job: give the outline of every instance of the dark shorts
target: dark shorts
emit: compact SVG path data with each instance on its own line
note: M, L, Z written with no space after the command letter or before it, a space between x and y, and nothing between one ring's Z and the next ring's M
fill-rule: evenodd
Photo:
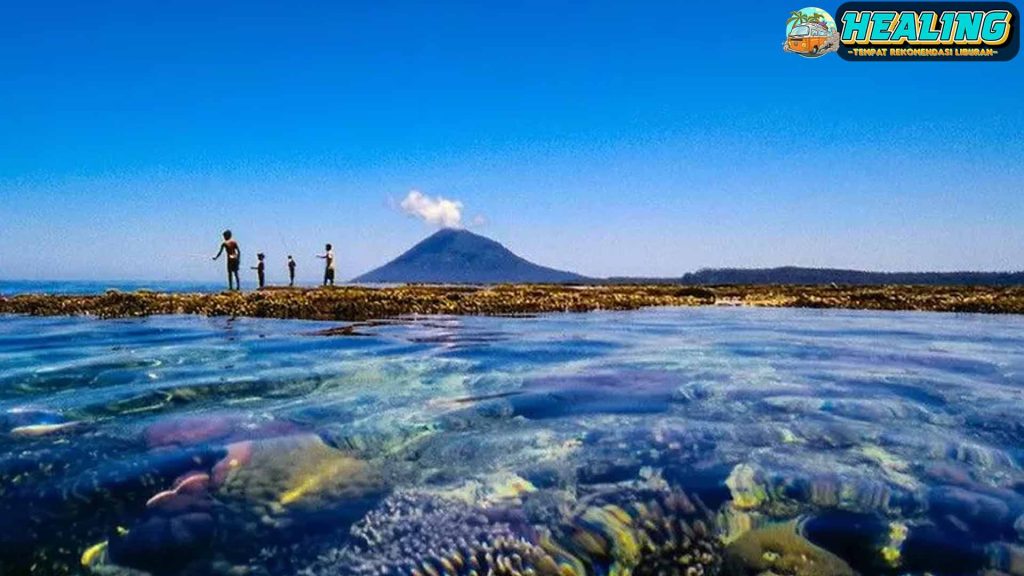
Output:
M325 280L334 280L335 276L335 270L333 269L326 269L325 272L324 276Z
M240 259L227 259L227 266L228 272L239 272Z

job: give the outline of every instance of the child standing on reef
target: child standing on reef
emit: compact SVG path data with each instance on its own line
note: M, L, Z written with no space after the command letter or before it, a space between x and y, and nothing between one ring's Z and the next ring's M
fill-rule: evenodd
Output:
M295 273L296 267L296 263L293 258L292 255L288 255L288 259L287 264L289 272L289 287L294 287Z
M226 250L227 256L227 269L229 290L241 290L240 283L239 270L241 255L240 248L237 242L233 239L231 230L226 230L222 233L223 241L217 254L212 258L215 262Z
M335 277L335 257L332 245L329 242L325 247L325 253L317 256L317 257L325 260L325 268L323 285L325 286L329 285L333 286Z
M260 289L264 288L265 282L265 261L264 263L265 256L262 252L257 254L258 261L258 265L250 268L257 271L258 279L258 286Z

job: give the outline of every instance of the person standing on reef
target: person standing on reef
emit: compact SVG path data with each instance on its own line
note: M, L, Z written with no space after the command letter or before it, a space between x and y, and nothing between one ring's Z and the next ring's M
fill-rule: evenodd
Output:
M258 286L261 290L265 285L265 261L264 263L265 256L262 252L257 254L258 261L258 265L250 268L257 271L258 279Z
M296 264L292 256L293 255L288 255L288 259L287 263L289 274L289 287L294 287Z
M227 270L229 290L241 290L239 272L241 256L240 248L237 242L233 239L231 230L226 230L222 233L223 241L217 254L212 258L215 262L223 253L227 252Z
M325 261L325 268L323 284L325 286L334 286L335 274L335 257L332 245L329 242L325 247L325 253L316 257L326 260Z

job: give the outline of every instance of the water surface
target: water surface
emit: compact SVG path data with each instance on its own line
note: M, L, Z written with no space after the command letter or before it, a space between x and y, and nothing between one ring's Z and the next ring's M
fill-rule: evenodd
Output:
M354 336L322 336L316 332L338 324L274 320L171 317L125 320L0 317L0 565L11 573L80 571L83 552L98 573L350 574L396 569L395 554L417 555L415 547L397 553L365 537L354 554L348 547L381 513L417 503L456 502L501 518L502 525L525 539L593 499L611 499L667 486L698 497L715 516L716 531L728 542L752 529L798 519L799 533L862 573L965 574L994 568L1018 574L1024 554L1024 318L885 312L694 308L510 318L415 318L356 327Z

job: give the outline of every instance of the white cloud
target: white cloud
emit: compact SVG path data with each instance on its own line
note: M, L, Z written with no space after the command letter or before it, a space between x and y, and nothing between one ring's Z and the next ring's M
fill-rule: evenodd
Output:
M446 199L440 196L431 197L415 189L409 192L399 205L403 212L421 219L428 223L445 228L462 228L462 210L463 206L462 202Z

